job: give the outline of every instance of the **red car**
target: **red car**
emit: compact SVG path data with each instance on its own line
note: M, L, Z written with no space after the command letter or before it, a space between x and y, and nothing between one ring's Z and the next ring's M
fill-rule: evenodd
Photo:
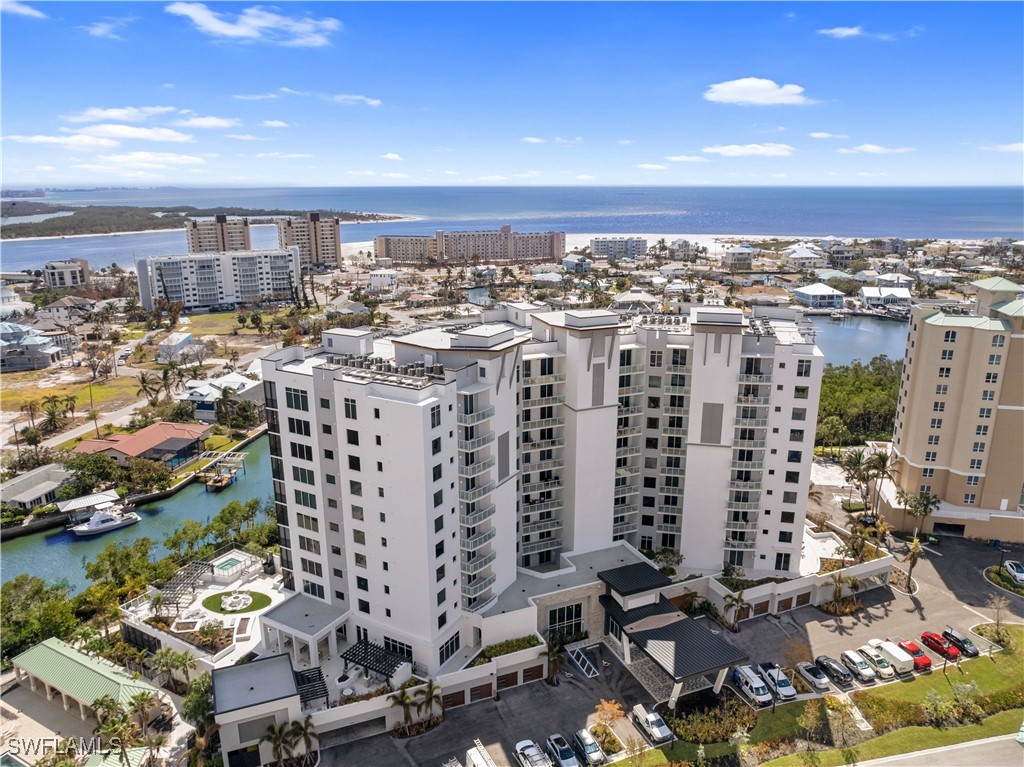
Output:
M913 658L915 670L921 672L929 670L932 664L930 657L914 642L910 640L903 640L899 636L895 636L886 640L895 643L898 647L906 652Z
M931 632L923 632L921 636L922 642L932 650L949 660L956 660L960 654L959 650L943 637L937 633Z

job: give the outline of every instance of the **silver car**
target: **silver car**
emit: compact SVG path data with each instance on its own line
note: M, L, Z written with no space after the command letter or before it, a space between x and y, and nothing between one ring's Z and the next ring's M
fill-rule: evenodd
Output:
M801 662L795 665L796 672L809 684L813 691L820 692L828 691L830 687L828 679L821 669L815 664L808 662Z
M585 729L580 729L573 735L573 744L580 759L587 765L601 765L605 760L605 754L589 731Z

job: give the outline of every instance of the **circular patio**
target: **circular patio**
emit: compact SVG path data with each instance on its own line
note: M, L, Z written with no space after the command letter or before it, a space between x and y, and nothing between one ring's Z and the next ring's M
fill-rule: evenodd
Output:
M224 591L206 597L202 602L202 607L211 612L227 615L231 615L249 613L264 609L271 604L271 597L261 592L253 591Z

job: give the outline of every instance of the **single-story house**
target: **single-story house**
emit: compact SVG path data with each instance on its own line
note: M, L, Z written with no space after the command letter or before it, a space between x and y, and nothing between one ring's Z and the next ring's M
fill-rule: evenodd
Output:
M222 400L224 390L229 389L234 392L233 401L252 401L262 409L265 401L262 380L250 378L241 373L231 372L215 379L203 380L190 380L185 383L185 391L175 396L178 401L192 402L195 406L195 418L208 423L216 423L218 403Z
M875 279L877 285L885 287L911 287L914 283L914 278L902 274L890 272L889 273L881 274Z
M332 300L327 306L325 310L327 314L341 315L360 314L368 314L368 309L364 303L352 301L346 298L339 297Z
M204 424L186 424L158 422L133 433L114 434L104 438L83 440L74 447L72 452L80 454L102 453L111 456L120 466L126 466L130 458L142 458L166 463L173 468L191 459L201 452L203 440L210 434L211 426Z
M868 308L883 308L893 306L900 306L909 307L911 302L910 290L902 287L880 287L865 286L860 289L859 294L861 303Z
M552 285L557 284L561 284L563 279L563 274L555 272L541 272L533 275L533 280L534 284L547 284Z
M880 274L875 270L867 269L869 270L861 270L854 274L852 278L859 282L864 283L868 283L876 281Z
M72 477L72 472L61 464L51 463L36 468L15 477L0 485L0 495L6 503L26 511L55 503L61 486Z
M186 348L192 344L192 334L188 332L176 332L170 334L159 344L158 351L158 361L163 362L179 361L182 353Z
M793 292L794 298L800 303L810 308L821 309L843 308L845 296L842 292L822 283L816 283L811 285L796 288Z

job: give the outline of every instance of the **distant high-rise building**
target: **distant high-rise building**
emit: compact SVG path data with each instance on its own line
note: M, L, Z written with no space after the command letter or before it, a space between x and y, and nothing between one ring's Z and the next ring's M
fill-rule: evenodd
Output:
M978 294L975 307L913 305L897 410L894 441L895 483L883 483L883 506L891 523L970 537L1017 541L1024 541L1024 469L1024 286L996 277L972 283ZM940 507L920 521L905 514L895 495L896 486L911 496L926 493L939 497Z
M529 233L514 232L506 225L499 230L468 232L446 232L438 229L434 236L406 236L386 235L373 238L376 259L390 259L394 266L462 266L481 263L501 265L560 261L565 254L565 236L563 232Z
M188 219L185 224L189 253L216 253L232 251L248 251L252 250L249 222L247 218L231 217L221 214L212 217Z
M637 259L646 256L648 248L646 239L633 237L602 237L590 239L591 258L618 259Z
M321 217L320 213L310 212L305 219L293 218L286 218L277 220L278 243L281 248L298 246L300 262L303 269L320 266L333 267L341 264L342 249L341 232L341 219L337 217Z
M69 259L68 260L50 261L46 262L43 267L44 286L51 289L64 289L90 285L91 281L87 259Z

